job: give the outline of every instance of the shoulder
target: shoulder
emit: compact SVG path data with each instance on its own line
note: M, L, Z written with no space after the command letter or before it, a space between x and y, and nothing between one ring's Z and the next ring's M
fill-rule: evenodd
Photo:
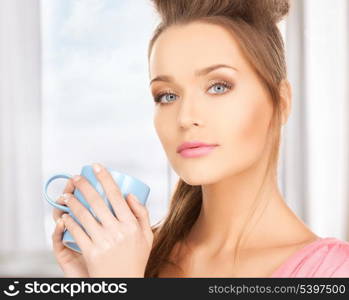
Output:
M349 242L332 237L328 237L326 238L321 238L298 251L293 255L286 262L273 276L286 277L349 277Z
M327 250L323 258L322 265L330 270L328 272L331 277L349 277L349 242L334 238L331 238L329 243L325 246Z

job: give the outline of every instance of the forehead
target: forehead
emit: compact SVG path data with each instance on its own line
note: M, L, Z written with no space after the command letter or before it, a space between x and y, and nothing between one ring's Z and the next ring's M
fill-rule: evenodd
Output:
M246 63L238 44L232 33L223 27L215 24L211 24L200 22L195 22L185 25L175 25L168 28L162 32L154 44L151 55L149 59L149 71L152 77L162 73L179 73L188 70L195 70L207 65L221 63L229 64L241 69Z

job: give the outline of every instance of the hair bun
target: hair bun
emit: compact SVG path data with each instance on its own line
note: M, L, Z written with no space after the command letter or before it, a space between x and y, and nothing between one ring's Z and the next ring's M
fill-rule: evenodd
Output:
M275 24L282 20L284 16L288 14L290 6L289 0L238 0L238 2L246 2L247 8L246 15L250 16L252 20L250 21L257 23L263 21L271 22ZM231 1L234 2L234 0Z
M184 17L202 17L220 15L226 16L234 18L239 17L249 23L256 25L270 25L270 23L275 24L282 20L285 15L287 15L290 7L289 0L151 0L155 5L155 7L165 23L169 22L173 22L177 19L181 19Z

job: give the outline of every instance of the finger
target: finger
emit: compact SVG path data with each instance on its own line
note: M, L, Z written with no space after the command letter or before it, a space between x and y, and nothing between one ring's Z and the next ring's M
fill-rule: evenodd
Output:
M75 187L78 188L81 193L86 200L89 204L95 214L102 224L105 225L115 224L117 220L107 206L107 205L103 200L101 196L96 190L88 181L85 177L81 176L74 176L72 181Z
M59 218L53 233L52 234L52 243L54 252L57 253L61 252L64 248L65 246L62 242L62 237L64 230L65 227L63 222L61 218Z
M66 184L65 189L64 187L64 192L62 193L66 193L73 194L75 187L72 181L72 179L69 179Z
M52 213L54 221L56 222L65 212L57 208L54 208ZM63 202L64 198L62 194L61 196L58 197L55 202L62 205L65 205L64 200Z
M93 164L95 174L98 180L101 184L106 195L110 202L113 209L118 220L124 222L135 221L135 217L126 202L119 187L112 176L108 170L96 162L95 164Z
M146 207L138 201L137 197L136 196L132 194L128 194L127 199L127 204L128 202L130 208L140 225L143 231L147 233L152 232L150 224L150 220L148 211Z
M70 197L69 197L64 200L66 204L71 210L73 214L81 224L91 238L92 240L97 242L101 239L103 231L102 225L94 218L89 210L77 199L73 196L72 196Z
M74 219L66 213L61 217L65 226L70 233L73 237L75 241L83 252L87 252L92 245L92 242L88 235L85 232L80 226L80 225L76 223Z
M63 197L61 197L65 194L67 194L72 195L74 190L74 186L71 179L68 179L64 189L63 194L58 197L55 202L62 205L66 205L65 204L63 201ZM54 208L53 211L53 218L55 222L62 216L65 212L57 208Z

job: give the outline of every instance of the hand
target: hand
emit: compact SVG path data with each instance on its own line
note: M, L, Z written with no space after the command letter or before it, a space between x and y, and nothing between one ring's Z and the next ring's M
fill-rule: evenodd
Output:
M53 217L56 223L57 223L54 231L52 235L52 238L54 254L58 263L63 271L66 277L89 277L87 267L85 261L83 257L80 253L76 252L65 246L62 242L62 236L64 229L64 222L57 222L58 220L62 221L61 217L64 212L54 207L53 213ZM64 192L67 195L72 195L73 189L74 191L74 186L71 180L69 180L66 185ZM56 202L60 204L64 205L63 198L64 197L60 197Z
M112 206L116 216L116 218L112 213L100 195L83 176L74 176L73 181L74 186L80 191L100 221L96 220L85 206L73 196L69 198L66 203L87 232L87 234L73 218L67 214L63 215L64 224L72 235L80 248L85 259L90 277L144 277L145 268L151 251L153 240L153 233L151 229L148 211L144 205L142 205L134 195L128 194L125 200L118 186L107 169L98 164L94 164L99 170L94 168L94 172Z

